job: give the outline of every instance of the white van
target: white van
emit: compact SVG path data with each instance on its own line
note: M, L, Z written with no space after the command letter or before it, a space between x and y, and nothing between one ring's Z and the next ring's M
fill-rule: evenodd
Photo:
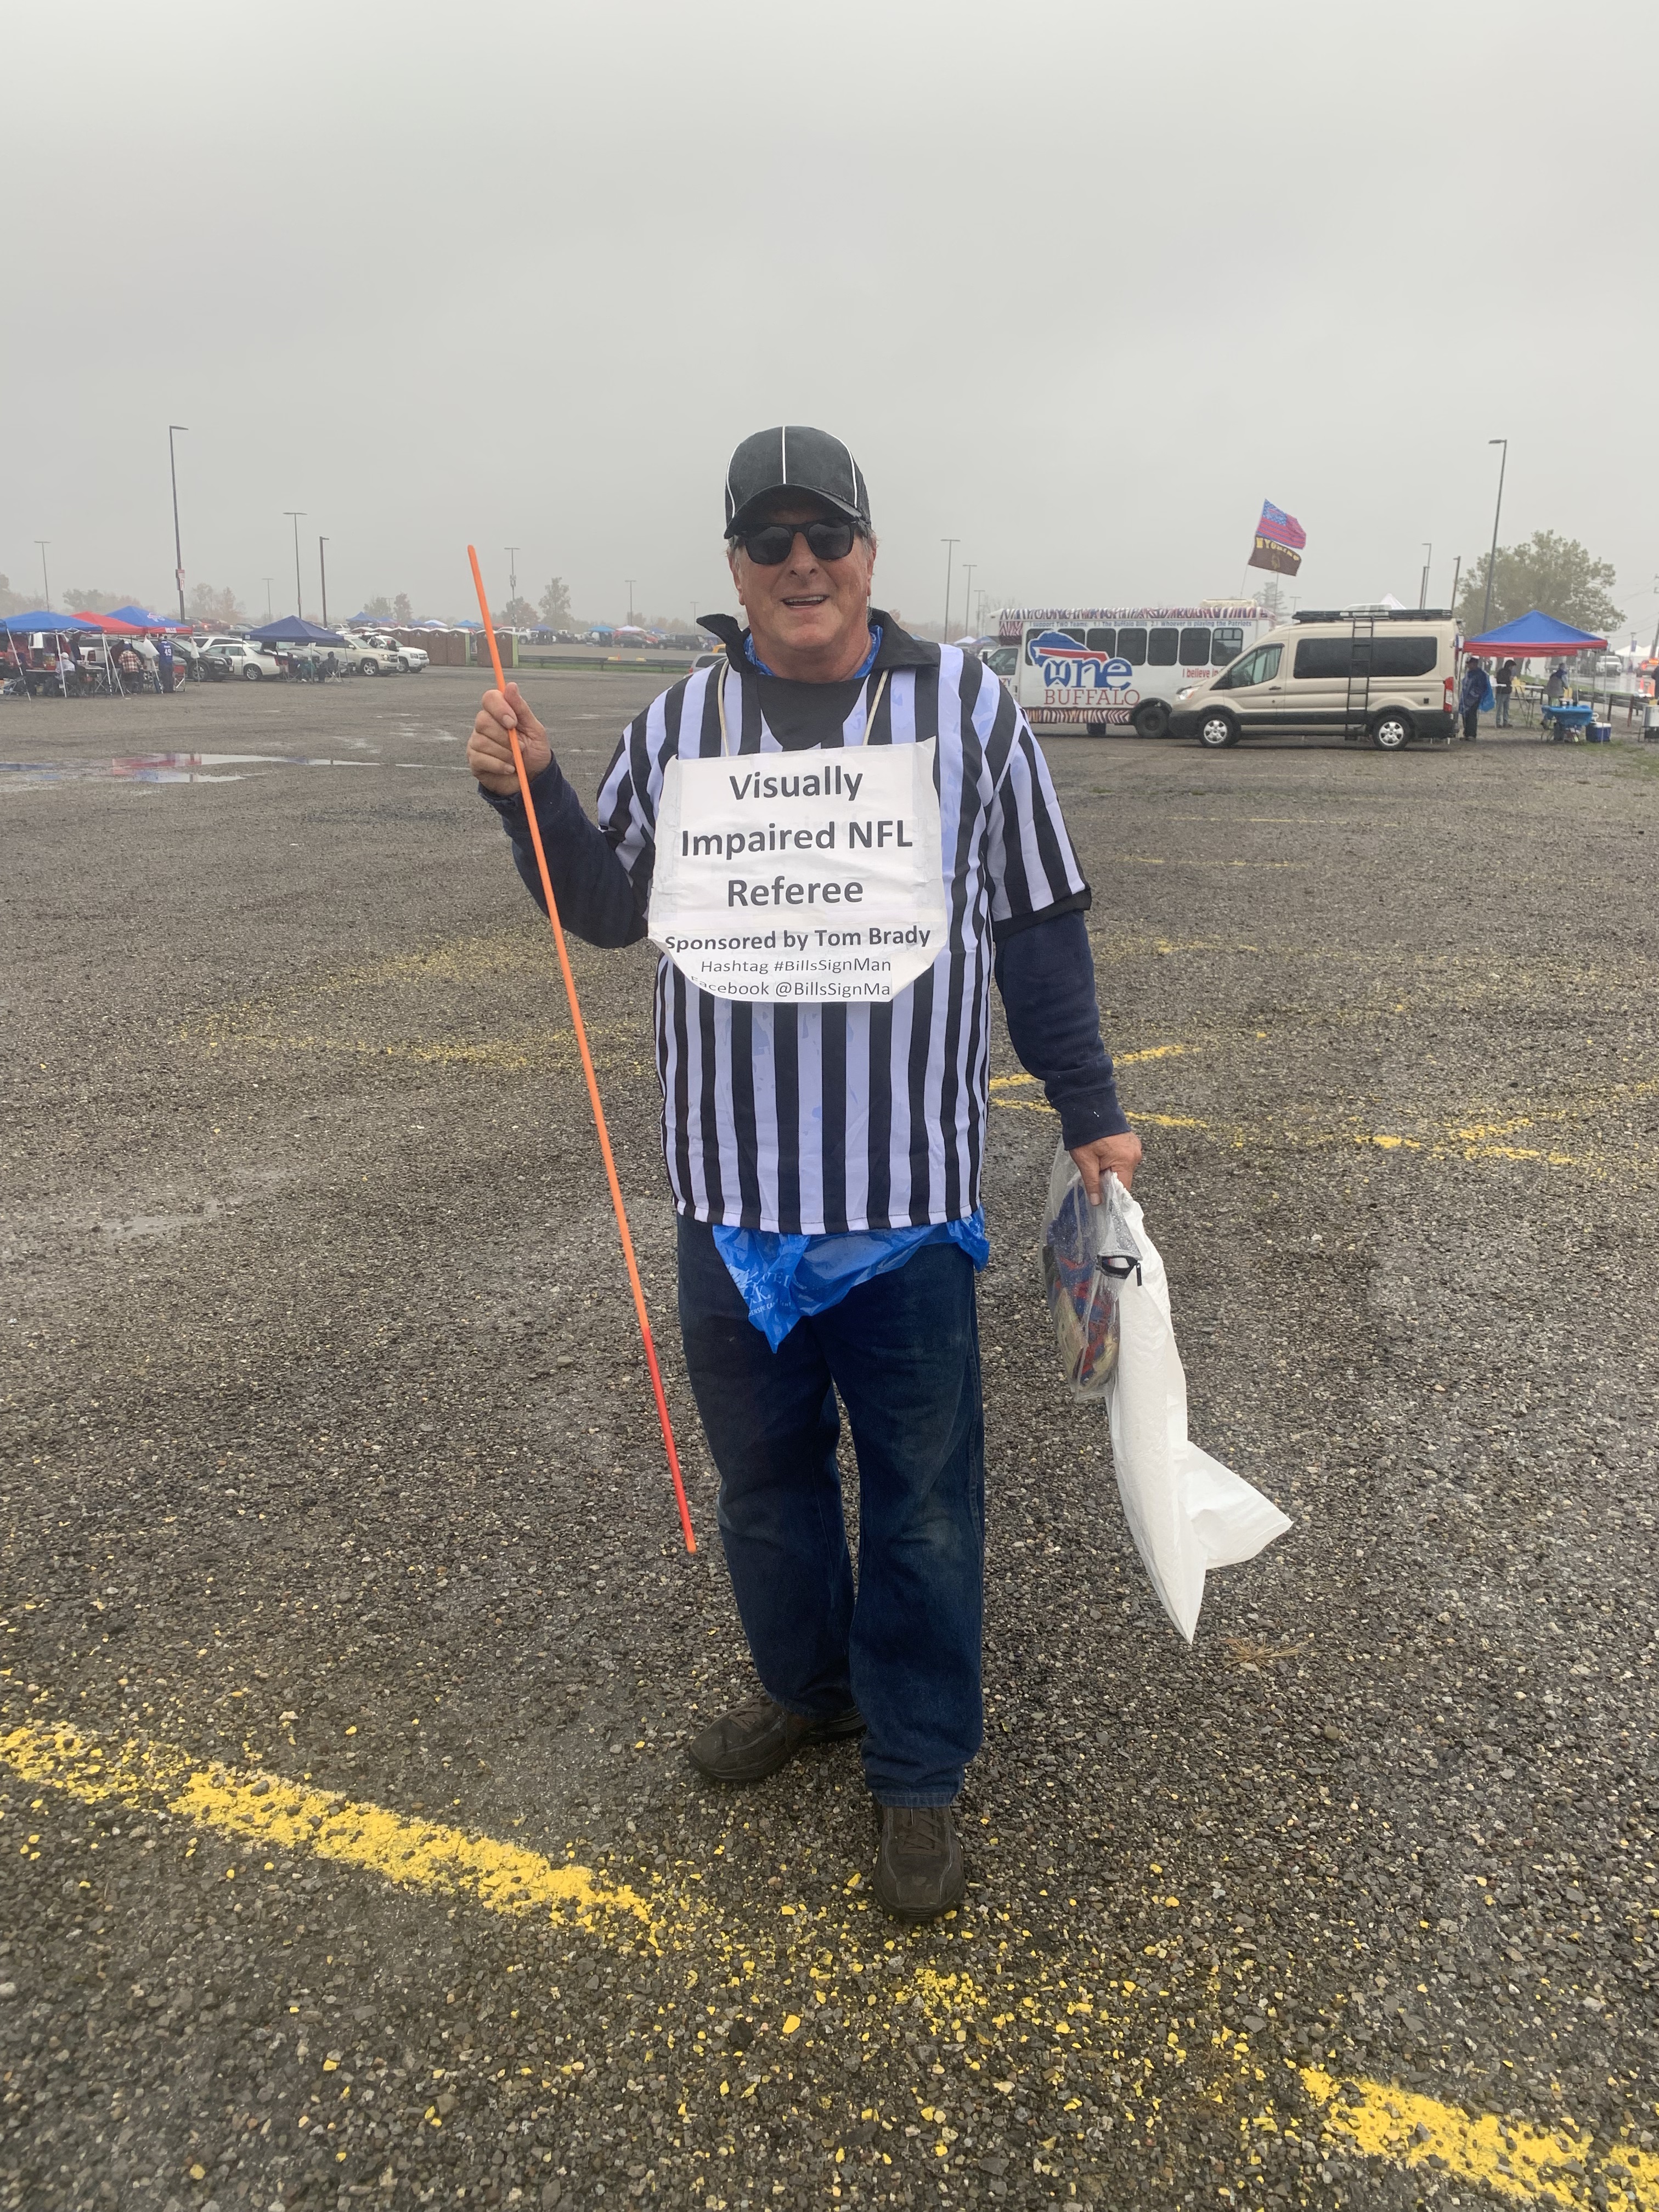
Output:
M1163 737L1169 729L1171 707L1181 690L1219 672L1271 626L1272 617L1254 602L1201 602L1195 605L1083 609L1009 609L998 616L999 650L986 658L1006 680L1031 725L1102 734L1115 726L1131 726L1144 738ZM1016 654L1012 673L999 665L1011 647Z
M1367 737L1381 750L1399 750L1414 739L1450 741L1456 720L1458 629L1451 611L1389 609L1304 611L1264 635L1221 673L1180 692L1170 717L1170 732L1214 750L1235 744L1245 735L1339 733L1348 743Z

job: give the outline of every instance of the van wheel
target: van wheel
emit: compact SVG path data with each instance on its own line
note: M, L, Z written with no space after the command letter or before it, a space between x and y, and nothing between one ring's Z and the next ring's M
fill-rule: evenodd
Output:
M1205 713L1198 723L1197 734L1200 744L1210 749L1219 749L1237 744L1241 733L1239 726L1234 717L1225 710L1215 709Z
M263 677L263 671L256 665L250 663L244 665L242 674L246 681L260 681Z
M1401 709L1389 709L1381 713L1373 719L1370 726L1371 741L1376 748L1391 750L1401 749L1410 742L1414 733L1412 718Z
M373 677L376 672L376 665L372 659L365 659L359 663L359 672L367 677Z
M1168 732L1170 719L1168 707L1163 701L1143 702L1136 709L1133 718L1134 729L1142 738L1156 739L1164 738Z

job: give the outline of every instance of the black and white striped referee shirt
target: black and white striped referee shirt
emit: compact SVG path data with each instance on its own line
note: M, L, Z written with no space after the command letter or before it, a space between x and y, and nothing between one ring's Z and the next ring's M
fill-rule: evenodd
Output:
M871 729L862 729L865 685L789 686L759 674L737 646L719 665L694 672L653 702L627 729L600 788L599 823L633 885L642 935L654 859L653 831L665 763L673 756L717 757L722 749L717 684L724 684L728 749L736 753L939 739L936 763L949 918L948 940L932 969L885 1005L732 1004L697 989L664 957L656 976L655 1025L666 1166L678 1210L702 1221L806 1235L927 1224L967 1218L977 1206L988 1102L989 991L997 938L1045 915L1086 907L1089 900L1042 753L1009 693L989 669L957 648L915 641L873 611L884 629L871 684L886 672ZM777 710L789 694L815 702L817 728Z

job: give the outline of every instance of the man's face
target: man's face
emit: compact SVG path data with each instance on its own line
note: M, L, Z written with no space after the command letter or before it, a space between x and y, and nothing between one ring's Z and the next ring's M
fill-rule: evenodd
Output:
M762 659L770 660L768 644L790 653L823 654L854 633L863 634L876 550L869 539L857 537L848 554L836 561L821 561L811 553L804 536L797 535L787 560L771 568L752 562L740 543L728 547L728 557L739 601L746 611ZM837 520L830 508L810 500L781 500L766 512L764 520L799 526L818 520Z

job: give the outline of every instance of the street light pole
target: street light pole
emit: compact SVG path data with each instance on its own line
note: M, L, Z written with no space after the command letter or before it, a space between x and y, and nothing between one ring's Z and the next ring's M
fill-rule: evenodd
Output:
M517 598L516 574L516 554L521 548L514 544L504 549L508 552L510 566L509 574L509 595L513 598Z
M965 629L972 629L975 628L972 617L972 586L971 580L975 568L980 564L964 562L965 577L963 623Z
M325 629L328 626L326 599L325 556L324 550L328 540L319 534L319 541L322 625Z
M306 511L283 510L284 514L293 519L296 589L296 616L303 622L302 595L297 521L304 517Z
M962 541L957 538L949 538L939 540L947 544L947 575L945 598L945 609L943 627L945 639L948 641L949 619L949 611L951 585L951 571L955 544Z
M42 562L44 605L48 611L51 608L51 600L46 557L46 548L52 541L36 540L37 546L40 549Z
M1422 574L1419 592L1419 611L1426 610L1428 584L1432 562L1432 541L1420 541L1425 544L1427 555Z
M1494 523L1486 586L1485 606L1482 622L1483 634L1490 626L1493 580L1504 484L1507 458L1508 438L1489 440L1489 445L1500 446L1503 449L1500 459L1500 472L1494 516Z
M261 579L265 582L267 588L267 622L272 620L271 589L274 580L269 576L265 576Z
M631 627L634 622L634 611L633 592L636 580L630 578L625 580L629 592L629 623Z
M188 426L168 425L170 468L173 514L175 528L175 578L179 599L179 617L181 624L185 621L184 580L176 475L176 455L173 442L175 433L187 433Z

